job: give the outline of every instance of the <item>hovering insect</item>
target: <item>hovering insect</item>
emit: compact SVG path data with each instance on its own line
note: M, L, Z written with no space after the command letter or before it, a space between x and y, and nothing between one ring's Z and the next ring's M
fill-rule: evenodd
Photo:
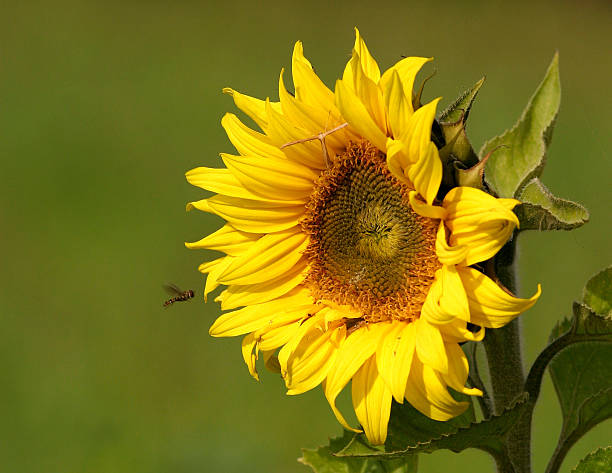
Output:
M194 291L192 290L183 291L173 284L168 284L163 286L167 293L174 296L163 303L163 307L167 307L176 302L182 301L186 301L194 297Z

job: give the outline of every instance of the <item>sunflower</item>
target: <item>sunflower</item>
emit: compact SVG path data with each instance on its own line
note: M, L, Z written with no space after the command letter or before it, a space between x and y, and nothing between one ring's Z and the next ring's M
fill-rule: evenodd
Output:
M509 239L519 222L512 210L518 200L497 198L473 187L455 187L440 195L442 164L431 135L438 99L419 107L413 100L413 85L417 72L430 58L406 57L382 74L356 29L356 41L349 61L333 93L316 75L299 42L294 47L292 61L294 95L287 91L281 70L278 102L257 99L226 88L236 106L252 119L262 131L251 130L234 115L226 113L221 122L238 154L221 154L225 169L198 167L186 173L189 183L217 194L186 206L217 215L228 221L221 229L186 247L221 251L226 255L200 265L199 270L206 274L205 297L220 285L227 286L216 298L226 312L215 321L209 332L214 337L243 335L242 353L251 375L257 379L256 362L261 354L267 367L280 371L291 396L321 385L338 422L354 432L336 406L336 397L351 380L353 409L371 444L384 443L392 400L406 401L428 417L442 422L462 413L469 403L456 401L447 388L470 395L483 395L478 389L466 387L469 365L459 343L483 340L485 329L503 326L535 303L541 290L529 299L518 299L483 273L478 264L491 259Z

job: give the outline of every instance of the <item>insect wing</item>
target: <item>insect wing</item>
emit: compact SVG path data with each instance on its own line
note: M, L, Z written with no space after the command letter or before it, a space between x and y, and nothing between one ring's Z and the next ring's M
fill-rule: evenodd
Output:
M164 289L169 295L174 296L178 296L183 294L183 291L175 285L170 283L168 284L164 284L163 287Z

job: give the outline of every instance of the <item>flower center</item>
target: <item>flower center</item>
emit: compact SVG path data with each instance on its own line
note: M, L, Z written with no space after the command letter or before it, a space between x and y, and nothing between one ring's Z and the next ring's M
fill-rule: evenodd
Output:
M315 298L353 307L363 313L363 319L372 322L392 319L413 320L418 317L436 270L440 267L435 252L435 239L438 221L420 216L411 209L408 200L409 188L392 176L386 165L384 154L367 142L349 144L344 154L337 157L331 167L322 172L311 196L302 226L310 236L310 243L305 253L311 264L306 283Z

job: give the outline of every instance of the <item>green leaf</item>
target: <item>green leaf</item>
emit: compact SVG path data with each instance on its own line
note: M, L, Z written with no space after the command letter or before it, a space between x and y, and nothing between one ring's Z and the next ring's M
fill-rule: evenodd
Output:
M417 455L406 456L400 459L388 459L366 458L351 456L336 456L336 453L352 444L352 448L356 455L379 450L375 447L371 447L360 435L346 431L342 437L331 439L328 446L322 446L315 450L303 449L303 457L298 460L302 463L310 467L317 473L416 473L418 459ZM355 441L356 436L362 440Z
M558 54L555 54L543 80L528 104L521 117L513 128L485 143L480 153L480 157L503 144L507 146L495 152L486 164L485 179L490 188L499 196L509 198L516 197L524 185L533 177L539 177L544 165L547 148L550 141L560 102L560 85L558 59Z
M585 304L592 308L595 313L602 315L612 315L612 266L603 270L590 279L583 292L583 300Z
M578 227L589 221L589 213L581 204L555 197L541 182L538 178L532 178L519 193L516 197L523 203L514 209L520 221L520 230L570 230Z
M440 115L438 119L446 144L440 152L443 161L448 161L451 157L462 162L466 167L470 167L478 163L478 158L473 149L466 135L465 130L466 123L473 103L477 95L485 80L484 76L476 84L466 91L459 97L445 110Z
M551 346L559 345L562 350L550 363L549 368L552 380L561 406L563 421L560 437L547 471L557 471L563 459L573 444L598 423L612 417L612 344L612 315L609 310L612 305L612 291L610 287L612 268L607 268L590 279L584 288L583 299L584 303L574 303L574 316L568 331L559 337L559 332L569 325L568 321L563 321L554 328L552 336L556 338ZM602 314L595 313L594 308Z
M601 448L589 454L579 462L579 463L572 471L572 473L603 473L612 471L612 446L607 446L609 447Z
M523 395L503 412L480 422L466 422L467 418L460 419L456 418L446 422L437 422L438 434L432 438L431 433L432 429L428 422L417 417L411 422L406 423L395 420L395 424L390 426L391 433L384 450L365 449L355 446L362 441L356 437L342 450L338 452L338 456L365 457L382 459L389 458L402 458L422 452L431 453L440 449L448 449L454 452L459 452L467 448L478 448L493 454L500 454L504 452L503 439L510 429L520 417L526 407L527 396ZM424 417L431 422L436 422Z

